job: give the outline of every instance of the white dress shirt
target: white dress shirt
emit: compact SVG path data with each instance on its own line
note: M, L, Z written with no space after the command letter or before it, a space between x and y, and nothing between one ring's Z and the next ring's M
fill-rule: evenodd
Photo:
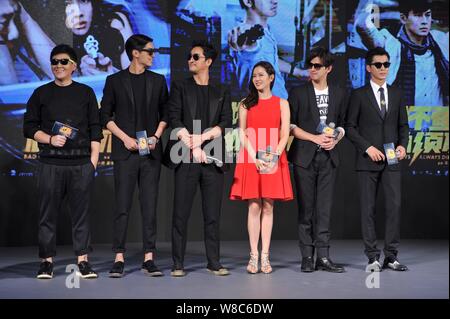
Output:
M380 96L381 92L379 92L380 87L384 88L384 92L386 105L386 113L388 110L388 104L389 106L388 99L388 93L387 84L386 82L381 86L370 80L370 84L371 86L377 101L378 105L381 111L380 102Z

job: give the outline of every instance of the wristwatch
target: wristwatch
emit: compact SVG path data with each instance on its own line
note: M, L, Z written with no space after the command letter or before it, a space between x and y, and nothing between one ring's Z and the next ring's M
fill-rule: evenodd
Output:
M156 143L158 143L160 139L160 138L155 135L150 136L153 137L156 139Z

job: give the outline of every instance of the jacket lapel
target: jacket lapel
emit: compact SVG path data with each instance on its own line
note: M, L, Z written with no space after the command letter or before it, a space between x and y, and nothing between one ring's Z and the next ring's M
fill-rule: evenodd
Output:
M208 126L211 126L218 110L219 105L220 93L220 89L213 85L210 85L209 92L209 121Z
M308 84L308 93L309 105L311 109L311 114L312 112L313 119L316 125L318 125L320 121L320 116L315 93L314 88L311 82L309 83Z
M329 123L334 122L336 125L336 116L335 111L336 107L335 102L336 104L336 91L334 87L330 85L328 85L328 92L329 96L328 103L328 109L327 122Z
M392 106L397 105L395 104L397 96L395 96L391 93L393 93L392 87L388 85L387 88L388 103L387 108L386 118L389 116L393 108Z
M146 106L145 106L147 110L150 110L151 106L152 90L153 86L152 83L152 79L150 73L151 72L145 71L146 75Z
M197 104L196 87L195 80L192 78L191 78L187 87L187 97L190 111L192 120L194 117L195 119L196 114Z
M370 103L375 109L377 113L380 117L383 121L384 120L377 102L376 98L372 89L371 85L370 84L366 86L366 93L369 99Z
M131 108L129 111L132 116L133 120L135 116L135 101L133 92L131 84L131 80L128 69L126 69L121 72L123 72L121 78L125 90L130 100Z

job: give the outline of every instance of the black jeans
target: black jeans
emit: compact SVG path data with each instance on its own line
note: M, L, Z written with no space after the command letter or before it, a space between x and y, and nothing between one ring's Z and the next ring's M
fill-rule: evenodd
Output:
M160 161L154 159L148 156L141 156L137 153L132 153L128 159L124 160L118 160L114 162L114 173L116 204L113 227L113 251L116 253L125 253L125 249L127 233L128 221L131 208L134 191L137 182L139 190L139 198L142 220L142 229L143 249L144 253L155 252L156 248L156 217L157 203L161 165Z
M336 169L333 164L327 151L322 150L316 153L310 165L306 168L294 165L294 177L296 185L298 208L298 224L299 242L301 253L303 257L312 257L316 248L318 258L328 257L329 252L330 230L330 219L336 174Z
M358 178L360 193L360 206L361 212L362 232L365 249L365 253L368 258L379 258L381 252L377 247L377 237L375 229L375 223L376 199L378 191L381 185L384 195L385 227L385 240L384 253L386 257L390 257L397 256L400 237L401 194L401 171L392 171L386 168L381 171L358 171Z
M186 248L188 220L189 220L192 205L198 184L200 188L202 195L202 207L204 223L204 237L208 266L214 268L220 266L220 228L219 230L224 175L214 165L196 164L192 163L186 164L181 163L176 169L175 174L175 195L172 226L172 254L174 266L178 269L183 268L184 258Z
M39 258L45 258L54 257L56 254L56 231L57 217L62 205L63 200L67 197L69 207L71 216L72 228L72 238L74 251L76 256L82 256L92 251L90 244L89 209L89 205L95 170L91 162L86 164L71 166L54 165L41 163L38 170L39 224L38 238L39 246Z

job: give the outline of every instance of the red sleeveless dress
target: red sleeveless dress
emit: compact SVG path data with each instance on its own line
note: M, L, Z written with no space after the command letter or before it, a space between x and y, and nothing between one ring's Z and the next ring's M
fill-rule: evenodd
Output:
M242 200L266 198L285 201L293 199L293 194L289 168L286 154L283 150L276 167L270 174L263 174L258 171L253 160L248 154L247 150L241 145L230 195L230 200ZM250 143L255 151L264 150L270 145L272 152L275 152L279 141L279 135L281 124L281 111L280 98L275 95L268 99L259 99L258 104L250 108L247 113L247 135Z

